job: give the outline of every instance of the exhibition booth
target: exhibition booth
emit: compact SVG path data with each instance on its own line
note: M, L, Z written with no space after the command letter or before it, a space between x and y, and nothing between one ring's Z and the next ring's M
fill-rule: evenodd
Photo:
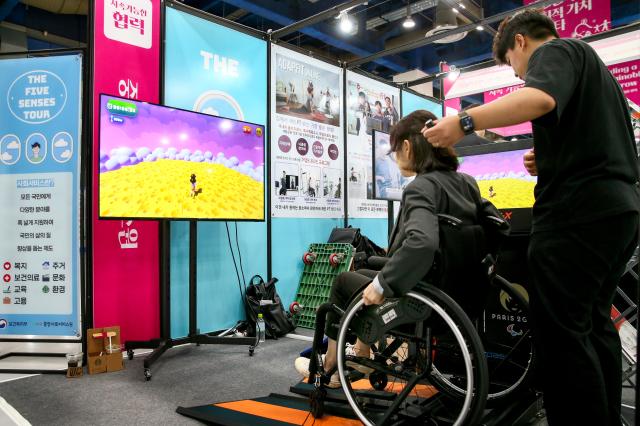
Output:
M356 251L329 237L336 228L356 228L376 246L387 248L405 183L390 155L389 133L398 120L417 110L427 110L439 118L460 112L464 96L481 96L486 104L525 85L508 66L496 66L493 61L462 67L440 62L439 73L397 84L361 70L358 65L383 57L384 52L349 62L332 60L281 41L295 27L266 32L243 26L174 1L96 2L90 9L91 29L87 48L0 55L0 126L0 218L4 237L0 245L3 281L0 342L11 348L0 354L0 373L62 373L68 376L97 373L136 368L136 378L154 387L158 376L172 376L173 365L190 356L183 347L171 349L171 357L157 369L151 366L170 348L188 343L233 345L248 358L230 365L261 362L260 341L246 330L248 286L274 282L288 319L297 327L286 336L301 343L295 349L312 346L315 310L327 300L332 280L358 258ZM529 124L491 130L500 143L458 148L460 171L476 178L482 197L491 200L512 228L495 269L518 294L498 285L484 311L482 332L503 343L508 338L529 339L526 305L528 283L526 258L536 177L526 173L521 157L534 146ZM593 47L625 90L635 127L640 128L638 78L640 62L640 26L636 23L583 37ZM634 376L636 361L635 282L632 276L620 288L612 312L622 338L627 380ZM357 420L344 397L323 395L324 408L319 408L312 384L292 389L299 399L263 400L259 403L309 412L301 402L316 398L313 414ZM483 419L484 424L512 424L539 409L541 395L532 391L512 405L504 405ZM227 407L217 407L218 412L180 408L183 415L218 424L255 424L259 404L225 420ZM441 88L437 97L425 95L412 88L431 81ZM472 386L462 399L461 412L483 411L471 402ZM524 370L515 381L526 378L534 358L528 342ZM499 22L510 13L485 18L485 25ZM300 350L279 354L292 360ZM265 395L290 389L261 389ZM465 420L455 414L450 424ZM550 0L536 4L552 7Z

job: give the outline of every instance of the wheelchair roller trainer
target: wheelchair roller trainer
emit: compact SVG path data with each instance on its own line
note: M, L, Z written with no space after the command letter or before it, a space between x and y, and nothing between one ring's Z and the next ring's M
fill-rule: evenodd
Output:
M421 283L417 290L400 299L390 299L381 305L362 309L359 298L345 311L329 303L320 306L310 365L309 385L302 383L291 388L292 392L309 396L314 417L323 416L325 403L330 401L330 409L337 414L348 410L336 408L335 402L348 402L365 424L414 424L418 422L431 424L512 425L530 418L540 409L540 396L528 389L533 354L529 335L523 336L515 342L511 348L501 348L507 355L490 364L491 370L487 372L484 351L471 322L451 298L435 287ZM338 367L344 392L325 388L336 368L324 372L319 349L322 342L326 312L334 311L343 317L338 345ZM344 355L347 331L357 334L366 343L372 343L374 359ZM527 310L526 300L505 280L497 275L492 282ZM360 365L374 371L368 375L370 390L362 388L367 376L352 367ZM494 410L483 412L487 386ZM464 345L456 341L456 329L461 330ZM502 373L499 366L521 365L521 369L508 368ZM429 387L439 392L425 399ZM509 356L519 356L516 360L510 360ZM494 352L496 344L489 342ZM402 391L397 396L393 389ZM480 383L473 392L474 383ZM471 374L472 380L465 380Z

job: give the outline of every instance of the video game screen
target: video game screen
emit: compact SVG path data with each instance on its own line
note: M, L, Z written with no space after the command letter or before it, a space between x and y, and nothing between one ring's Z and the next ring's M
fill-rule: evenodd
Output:
M374 130L372 142L373 152L373 189L374 199L388 200L393 201L401 201L403 191L406 186L412 179L402 176L393 156L390 152L390 134Z
M474 155L465 155L460 148L459 159L460 163L459 172L465 173L475 178L478 184L482 197L490 201L499 209L531 208L534 203L534 188L537 181L537 177L529 175L523 164L523 155L531 148L523 148L517 145L507 146L512 142L505 142L491 145L498 149L511 148L520 148L497 152L491 152Z
M99 218L174 219L245 220L264 221L264 126L195 112L105 95L100 95L99 166Z

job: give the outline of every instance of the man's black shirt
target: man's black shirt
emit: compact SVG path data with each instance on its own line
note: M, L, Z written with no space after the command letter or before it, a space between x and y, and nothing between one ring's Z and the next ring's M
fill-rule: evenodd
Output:
M534 149L538 174L533 211L533 231L546 231L581 223L585 223L624 212L640 209L640 190L638 183L637 153L626 100L620 86L593 49L587 43L573 39L554 39L541 45L530 57L524 86L541 90L555 98L556 109L533 121Z

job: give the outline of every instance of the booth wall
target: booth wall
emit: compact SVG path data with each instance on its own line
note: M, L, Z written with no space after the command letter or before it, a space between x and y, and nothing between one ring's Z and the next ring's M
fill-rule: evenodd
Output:
M264 125L267 120L267 46L265 41L167 6L166 15L164 101L166 105L218 115ZM197 327L202 333L228 328L244 317L244 310L224 222L199 221L198 225L197 260ZM171 338L187 336L189 329L189 250L189 226L187 222L171 222L170 288ZM267 277L267 222L238 222L238 237L246 279L255 274ZM235 239L234 224L228 221L234 249Z
M93 85L94 109L92 249L93 295L93 323L94 327L121 326L121 340L147 340L160 337L159 256L159 229L157 221L98 220L98 188L99 152L98 142L99 94L104 93L142 101L155 102L159 101L160 41L160 0L153 0L137 6L135 17L124 2L95 2L94 28L94 80ZM110 16L128 16L145 21L146 32L142 34L136 27L119 28L114 18L105 20L105 15Z

